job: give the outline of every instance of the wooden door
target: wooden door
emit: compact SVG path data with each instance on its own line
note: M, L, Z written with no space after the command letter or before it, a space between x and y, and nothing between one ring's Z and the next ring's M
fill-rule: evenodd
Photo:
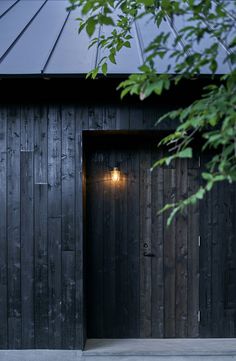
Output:
M149 172L153 162L161 156L161 152L151 140L131 137L122 138L122 136L90 141L86 158L86 192L87 198L86 202L87 292L87 322L89 338L143 338L234 337L236 332L236 294L235 290L236 254L236 216L235 188L220 184L200 205L189 208L182 215L178 215L169 228L166 228L167 214L157 214L163 205L188 196L199 187L200 159L177 161L169 167L162 167ZM111 180L110 169L118 164L121 172L120 183L113 184Z
M202 202L200 206L200 232L201 236L200 259L200 309L201 313L200 328L200 337L236 337L236 184L231 184L224 182L216 185L213 189Z

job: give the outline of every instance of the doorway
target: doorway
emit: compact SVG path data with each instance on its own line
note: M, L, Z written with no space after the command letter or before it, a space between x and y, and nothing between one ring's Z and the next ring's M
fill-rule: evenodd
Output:
M236 233L233 223L235 216L235 188L221 185L200 205L191 207L182 214L177 215L170 227L166 227L168 214L157 214L166 203L171 203L190 195L199 188L200 163L198 158L191 160L184 159L176 161L172 164L150 171L153 164L164 152L157 148L158 137L148 133L123 134L110 132L88 137L86 141L86 296L87 314L87 338L182 338L205 337L235 337L235 306L236 296L232 287L234 283L232 275L236 269L236 248L232 243ZM112 182L112 170L116 167L119 172L119 181ZM231 310L227 309L226 295L231 301ZM222 231L229 235L223 244ZM218 324L211 317L214 313ZM223 229L226 221L229 228ZM221 202L223 194L226 200ZM220 280L218 285L216 279Z

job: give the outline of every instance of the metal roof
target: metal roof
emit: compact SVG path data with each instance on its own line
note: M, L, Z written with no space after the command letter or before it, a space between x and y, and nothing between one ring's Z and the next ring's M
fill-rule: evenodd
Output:
M0 76L20 76L27 75L31 76L82 75L92 69L103 55L94 47L88 50L89 38L85 32L78 34L78 23L75 19L80 16L78 9L69 13L66 9L68 5L68 0L0 0ZM129 74L138 71L138 67L142 64L144 57L144 49L157 32L157 29L153 22L146 18L142 18L135 23L132 29L133 37L131 49L125 48L118 54L117 65L109 64L108 73L113 74ZM186 20L179 16L173 21L166 20L158 31L171 31L172 37L169 41L173 43L173 37L178 36L178 29L183 26ZM226 56L227 49L222 43L219 55L219 64L218 73L225 73L229 71L228 65L223 63L222 59ZM226 1L230 16L236 17L236 0ZM201 50L210 43L210 38L205 38L195 47ZM158 72L164 72L166 68L166 60L158 60ZM107 33L110 28L105 28L100 31ZM209 69L205 68L202 73L210 73Z

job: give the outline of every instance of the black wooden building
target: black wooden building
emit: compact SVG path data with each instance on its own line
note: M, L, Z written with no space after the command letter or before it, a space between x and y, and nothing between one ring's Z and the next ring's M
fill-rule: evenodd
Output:
M158 140L177 126L170 121L155 126L156 119L168 110L187 104L199 96L202 87L209 80L205 75L190 83L185 83L161 97L140 102L134 97L121 101L116 90L119 80L135 70L142 60L144 46L150 30L146 24L136 23L134 30L134 43L132 49L121 55L118 67L110 67L108 77L90 81L84 81L83 76L101 56L97 50L87 51L88 40L84 34L78 37L76 30L75 14L65 12L67 1L50 1L5 0L0 3L0 286L0 349L21 349L82 349L87 338L175 338L236 337L236 185L220 184L198 205L177 216L170 228L165 228L167 214L156 215L164 204L190 195L200 184L200 172L212 153L199 154L200 145L196 141L194 159L185 159L150 172L151 165L166 150L157 148ZM120 174L119 182L112 182L111 169L118 167ZM226 65L222 64L221 73L227 72Z

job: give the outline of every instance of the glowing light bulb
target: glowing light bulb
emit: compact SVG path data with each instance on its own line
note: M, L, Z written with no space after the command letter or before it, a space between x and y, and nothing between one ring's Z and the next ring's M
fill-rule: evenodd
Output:
M118 168L119 167L114 167L112 171L111 172L111 178L112 182L117 183L120 181L120 172Z

